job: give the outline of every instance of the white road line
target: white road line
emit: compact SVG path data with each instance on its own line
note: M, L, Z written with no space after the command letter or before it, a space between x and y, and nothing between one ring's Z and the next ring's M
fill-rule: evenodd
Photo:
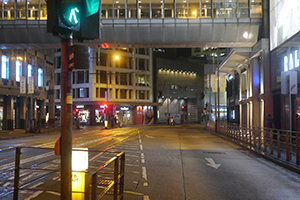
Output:
M43 194L43 191L39 191L37 192L36 192L31 195L25 199L23 200L30 200L35 198L41 194L42 192Z
M25 164L25 163L37 160L43 158L51 156L55 155L54 154L53 152L50 152L46 153L32 157L25 159L21 160L21 164ZM10 168L14 167L15 163L13 162L6 164L0 166L0 169Z
M147 177L146 167L142 167L142 177L146 180L148 180Z
M139 141L140 145L142 142L142 140L140 138Z
M141 172L133 171L132 172L132 173L139 174Z
M94 157L89 160L92 161L97 158L103 154L103 152L100 153Z
M145 181L143 184L144 187L147 187L148 185L147 181L146 183Z
M60 193L52 191L45 191L48 193L53 194L59 196L60 196Z
M2 187L6 187L11 184L10 183L10 182L5 183Z
M143 150L143 145L140 145L140 150Z
M144 135L148 138L155 138L152 136Z
M41 182L37 183L37 184L30 187L30 189L36 188L37 187L43 184L43 182Z

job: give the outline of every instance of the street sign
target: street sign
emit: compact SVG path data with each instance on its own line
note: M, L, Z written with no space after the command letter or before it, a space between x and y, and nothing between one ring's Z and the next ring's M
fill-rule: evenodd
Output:
M28 94L33 94L34 92L34 77L32 76L33 77L29 77L28 80Z
M21 76L20 79L20 94L25 94L26 92L26 77L25 76Z

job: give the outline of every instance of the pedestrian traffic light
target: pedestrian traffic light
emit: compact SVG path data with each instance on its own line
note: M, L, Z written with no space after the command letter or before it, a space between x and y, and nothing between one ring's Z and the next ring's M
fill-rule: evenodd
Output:
M183 112L184 110L185 112L185 106L183 104L181 107Z
M75 27L80 24L81 19L85 18L94 14L98 12L99 10L99 0L63 0L60 2L59 9L59 13L60 19L65 26L70 27Z
M73 31L73 37L81 41L88 39L100 39L100 33L99 0L47 0L47 11L48 15L47 20L47 31L51 32L55 35L64 34L71 34Z

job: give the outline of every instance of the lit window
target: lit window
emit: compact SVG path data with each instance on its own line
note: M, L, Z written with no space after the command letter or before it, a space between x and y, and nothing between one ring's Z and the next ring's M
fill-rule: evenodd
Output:
M1 73L1 77L4 79L8 79L9 77L9 58L6 56L2 55L2 61L1 70L2 68Z
M22 77L22 62L18 60L16 62L16 81L19 82L20 80L21 75Z
M28 77L31 77L32 75L32 65L28 64Z
M79 97L84 97L84 90L85 89L81 88L79 90Z
M43 87L43 69L39 68L38 69L38 87Z

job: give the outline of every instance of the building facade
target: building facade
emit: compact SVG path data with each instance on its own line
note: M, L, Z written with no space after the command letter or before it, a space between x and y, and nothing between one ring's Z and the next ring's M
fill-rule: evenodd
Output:
M123 124L146 124L153 123L154 114L153 107L153 91L152 60L152 50L148 48L144 49L127 48L107 49L90 49L90 62L89 69L85 70L72 70L72 85L73 105L74 109L78 109L77 115L81 124L92 125L100 124L114 116ZM60 107L60 52L56 52L55 87L55 100L57 113L59 113Z
M1 61L1 68L0 75L1 73L0 86L0 129L2 130L25 129L30 130L48 121L54 122L54 98L53 94L54 84L54 71L53 52L46 50L35 50L29 49L25 50L21 49L14 49L12 50L0 50Z

